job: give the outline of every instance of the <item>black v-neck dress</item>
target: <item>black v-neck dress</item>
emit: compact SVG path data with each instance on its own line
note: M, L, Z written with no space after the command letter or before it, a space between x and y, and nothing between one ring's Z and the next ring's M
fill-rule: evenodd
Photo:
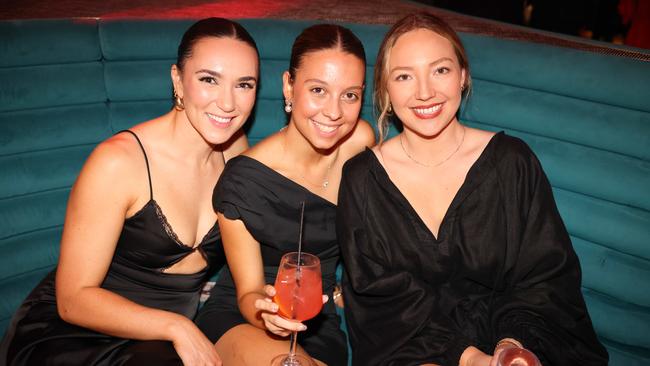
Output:
M321 262L323 292L331 297L318 316L305 322L308 330L299 333L298 342L311 356L325 362L330 366L347 365L347 343L345 335L340 328L340 318L337 314L332 300L332 292L336 281L335 272L339 257L339 249L335 231L336 205L315 194L255 159L242 155L229 160L213 193L213 207L230 219L242 221L250 233L260 244L266 282L273 285L282 255L288 252L297 251L298 246L301 201L305 201L305 210L303 234L303 251L318 256ZM227 331L237 325L246 323L238 308L235 289L231 273L226 265L221 272L209 299L202 308L196 322L210 339L215 342Z
M110 266L101 287L144 306L178 313L191 319L195 317L198 308L201 289L208 277L226 263L217 222L194 249L180 242L153 196L148 160L144 148L135 133L126 131L134 135L141 147L147 164L150 192L150 200L133 216L125 220ZM67 323L60 318L57 311L55 291L55 269L32 292L14 315L0 347L0 365L139 365L182 365L170 341L138 341L114 337ZM195 274L171 274L164 271L196 250L200 251L209 265Z
M441 223L437 239L430 231L404 196L393 183L373 152L366 150L346 163L340 188L337 230L345 269L343 283L346 320L349 330L354 365L418 365L425 363L456 366L464 349L472 344L490 355L499 340L508 337L516 338L536 353L544 365L606 365L608 356L595 334L580 290L581 274L578 260L555 204L550 185L536 157L521 140L499 133L494 136L469 171Z

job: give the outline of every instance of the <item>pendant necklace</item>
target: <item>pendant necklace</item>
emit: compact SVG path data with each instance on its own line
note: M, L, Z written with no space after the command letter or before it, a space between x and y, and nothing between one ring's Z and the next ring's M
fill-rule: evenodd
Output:
M336 154L332 161L328 163L323 181L319 184L315 184L309 180L303 175L299 169L295 169L295 170L304 181L308 183L312 186L321 189L327 189L329 185L329 175L332 165L338 158L339 152L339 148L337 148Z
M459 143L451 154L441 161L433 164L424 163L417 160L410 155L406 149L403 143L403 132L399 137L401 147L406 156L413 162L421 166L430 168L439 166L446 162L454 156L459 150L464 141L465 134L466 128L461 125L463 129L463 133L461 139Z
M337 161L339 154L341 148L337 147L336 154L332 161L328 163L323 181L319 184L315 184L305 177L299 169L294 169L303 180L313 187L325 190L327 189L330 183L329 178L329 174L333 163ZM286 130L287 129L283 128L284 136L284 142L283 147L286 152Z

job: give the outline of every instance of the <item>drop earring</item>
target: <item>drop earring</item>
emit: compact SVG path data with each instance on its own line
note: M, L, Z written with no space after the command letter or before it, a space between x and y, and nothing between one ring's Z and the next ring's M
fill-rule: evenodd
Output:
M286 113L291 113L292 111L292 102L288 100L286 100L284 109Z
M174 89L173 93L174 99L174 108L178 111L180 111L184 110L184 105L183 98L179 96L178 95L175 89Z

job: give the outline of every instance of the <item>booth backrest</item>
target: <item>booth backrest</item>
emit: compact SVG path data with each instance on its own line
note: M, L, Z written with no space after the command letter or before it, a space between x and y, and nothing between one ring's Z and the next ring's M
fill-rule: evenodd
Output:
M650 63L557 47L461 33L470 58L474 87L470 100L461 111L461 120L472 126L490 130L503 130L526 141L540 158L553 186L557 203L581 261L583 272L583 290L596 331L610 353L611 365L650 365L650 116ZM0 21L0 235L0 335L4 331L13 312L35 284L56 264L68 192L84 161L95 145L115 132L168 111L172 105L169 73L182 32L191 24L191 20L106 20L87 18L60 20ZM255 113L245 128L252 144L282 127L285 122L281 89L281 73L287 68L293 38L310 22L268 20L241 20L257 41L261 57L261 81ZM347 24L365 44L368 62L362 117L373 122L371 91L374 59L387 26Z

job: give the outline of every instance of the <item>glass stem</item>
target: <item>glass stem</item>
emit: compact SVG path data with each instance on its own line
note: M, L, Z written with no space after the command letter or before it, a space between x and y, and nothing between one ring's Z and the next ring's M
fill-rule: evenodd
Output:
M290 341L290 348L288 358L295 358L297 339L297 331L293 331L291 332Z

